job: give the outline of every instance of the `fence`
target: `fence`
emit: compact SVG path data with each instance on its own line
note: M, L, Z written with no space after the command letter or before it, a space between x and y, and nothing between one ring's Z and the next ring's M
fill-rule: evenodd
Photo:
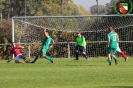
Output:
M75 46L75 42L58 42L56 43L55 43L53 48L50 50L49 50L47 54L52 57L59 58L74 58ZM97 41L93 42L87 42L86 51L89 57L96 57L103 56L107 56L107 41L104 41L100 42ZM35 56L39 51L41 47L41 43L26 43L24 44L20 44L22 45L26 48L22 49L21 48L22 53L28 58L34 58ZM122 50L129 56L133 56L133 41L127 42L120 41L120 46L121 50ZM10 46L8 45L10 44L0 44L1 47L6 47L7 50L4 51L0 53L0 56L3 58L1 59L6 59L6 56L10 55L8 50ZM119 56L118 52L117 55L118 56ZM60 47L60 48L57 47L61 46ZM1 49L2 51L2 48ZM82 54L81 55L82 57Z
M47 53L53 57L74 57L74 51L75 47L74 45L76 34L79 30L80 31L82 35L86 38L87 46L86 50L88 55L91 57L103 56L107 56L106 50L107 42L106 44L107 39L108 29L112 25L118 33L120 37L120 47L127 55L132 56L133 54L133 20L132 13L131 15L127 15L127 17L119 17L119 15L100 15L76 16L39 16L19 17L13 17L12 20L12 32L10 31L8 27L6 30L0 30L1 33L2 31L2 38L6 38L4 40L9 42L14 41L17 43L24 45L25 47L26 48L21 51L28 57L32 57L39 51L40 47L41 40L44 38L43 33L43 28L47 28L50 35L55 41L56 43L53 49ZM2 45L1 44L1 48L2 52L0 52L1 53L6 53L6 46ZM6 27L1 27L3 28L7 27L5 26Z

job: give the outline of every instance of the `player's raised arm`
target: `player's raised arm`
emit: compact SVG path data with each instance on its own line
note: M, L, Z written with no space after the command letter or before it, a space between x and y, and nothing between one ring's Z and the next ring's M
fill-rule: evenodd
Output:
M46 27L44 30L44 34L47 38L48 35L48 32L46 31Z
M23 46L18 46L22 49L25 47Z
M44 34L46 32L46 28L44 28Z
M18 45L17 44L15 48L22 49L24 48L24 46Z

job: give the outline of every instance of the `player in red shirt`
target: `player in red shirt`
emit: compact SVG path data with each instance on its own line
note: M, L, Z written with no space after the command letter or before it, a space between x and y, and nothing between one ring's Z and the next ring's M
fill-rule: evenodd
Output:
M18 45L16 45L13 41L11 46L12 46L10 53L11 51L11 54L14 54L15 58L14 59L15 63L21 63L20 59L22 58L26 63L26 58L21 54L20 49L23 49L25 47Z

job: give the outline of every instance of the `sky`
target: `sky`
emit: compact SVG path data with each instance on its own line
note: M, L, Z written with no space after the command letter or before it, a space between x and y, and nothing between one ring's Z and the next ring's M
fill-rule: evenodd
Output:
M91 5L96 5L97 4L96 0L73 0L73 1L76 5L80 5L87 9L88 11L89 9L89 7L93 6ZM98 4L103 5L107 4L105 3L110 3L111 0L98 0Z

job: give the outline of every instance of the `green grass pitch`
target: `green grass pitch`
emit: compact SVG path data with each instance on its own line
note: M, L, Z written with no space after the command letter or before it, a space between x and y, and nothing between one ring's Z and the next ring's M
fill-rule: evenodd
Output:
M72 59L62 58L54 58L54 62L53 64L49 61L45 59L38 59L37 63L31 64L24 63L20 64L15 64L13 60L9 63L8 63L4 60L0 60L0 88L133 88L133 59L130 58L126 63L123 58L118 58L118 65L115 65L114 60L113 61L111 66L108 65L107 58L103 57L98 57L100 58L90 58L87 62L84 58L80 58L80 60L76 61L71 58Z

